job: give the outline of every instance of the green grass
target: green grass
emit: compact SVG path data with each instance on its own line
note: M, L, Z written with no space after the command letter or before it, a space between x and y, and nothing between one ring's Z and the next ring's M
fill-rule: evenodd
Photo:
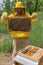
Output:
M13 46L12 42L12 39L5 38L4 41L3 40L0 44L0 52L9 53L11 53L13 48L12 44Z
M36 46L41 47L43 48L43 17L42 19L43 15L43 12L39 12L38 15L39 19L37 23L33 25L32 26L32 31L29 39L30 39L31 44Z
M1 22L0 23L0 33L8 33L8 29L6 25Z

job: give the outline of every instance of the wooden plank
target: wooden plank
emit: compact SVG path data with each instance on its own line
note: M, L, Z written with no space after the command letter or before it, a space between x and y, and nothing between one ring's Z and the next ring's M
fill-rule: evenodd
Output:
M43 54L43 49L38 47L33 46L29 46L24 49L18 52L20 53L17 53L21 56L22 56L29 59L35 60L39 60ZM23 53L26 49L27 51L24 53ZM30 50L30 48L31 48L31 49Z
M38 61L33 61L29 59L27 59L18 55L16 55L13 59L13 61L15 61L23 65L38 65Z

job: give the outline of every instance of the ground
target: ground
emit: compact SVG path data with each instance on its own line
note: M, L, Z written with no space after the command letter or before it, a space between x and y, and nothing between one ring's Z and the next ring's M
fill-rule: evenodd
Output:
M11 58L11 54L9 53L5 53L7 54L0 53L0 62L1 60L0 65L12 65Z
M12 65L12 56L11 58L12 54L10 53L6 53L8 52L4 53L0 52L0 65ZM4 34L1 34L0 38L0 44L4 44L2 43L1 42L2 42L7 38L9 38L9 36ZM3 51L4 51L4 50L3 49Z

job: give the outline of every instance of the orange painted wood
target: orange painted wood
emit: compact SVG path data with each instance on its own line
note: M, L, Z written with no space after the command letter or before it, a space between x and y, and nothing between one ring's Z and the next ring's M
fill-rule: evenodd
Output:
M23 50L19 51L18 55L19 53L19 55L32 60L37 60L35 61L39 60L40 60L40 59L43 55L43 49L41 48L29 45L30 46L25 47ZM26 50L27 48L27 52Z

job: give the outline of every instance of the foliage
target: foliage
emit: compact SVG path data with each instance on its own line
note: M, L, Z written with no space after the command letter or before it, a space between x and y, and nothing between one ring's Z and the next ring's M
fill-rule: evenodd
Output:
M27 7L27 12L28 10L31 15L33 11L35 6L35 2L32 0L27 1L29 0L26 1Z
M38 12L39 19L37 23L33 25L32 24L32 29L31 34L29 39L31 43L31 44L36 46L41 47L43 48L43 17L42 19L43 15L42 16L43 12Z
M10 53L12 52L12 47L13 49L12 43L12 39L6 38L5 37L4 42L3 40L0 44L0 52L4 52L5 54L5 52Z
M0 16L1 18L2 11L0 11Z
M0 23L0 33L5 33L3 34L8 33L8 29L6 25L1 22Z
M10 7L10 0L5 0L3 1L5 5L5 6L4 10L9 13L11 12Z
M32 14L32 12L41 11L39 10L43 11L43 0L18 0L18 1L22 1L26 8L29 13ZM17 1L17 0L11 0L13 1L9 0L3 0L3 3L1 4L3 9L3 11L5 11L9 13L11 13L13 10L13 8L15 4Z
M5 11L9 13L11 13L12 9L11 11L11 5L9 4L11 4L10 0L3 0L3 1L2 5L1 3L2 7L4 13Z

